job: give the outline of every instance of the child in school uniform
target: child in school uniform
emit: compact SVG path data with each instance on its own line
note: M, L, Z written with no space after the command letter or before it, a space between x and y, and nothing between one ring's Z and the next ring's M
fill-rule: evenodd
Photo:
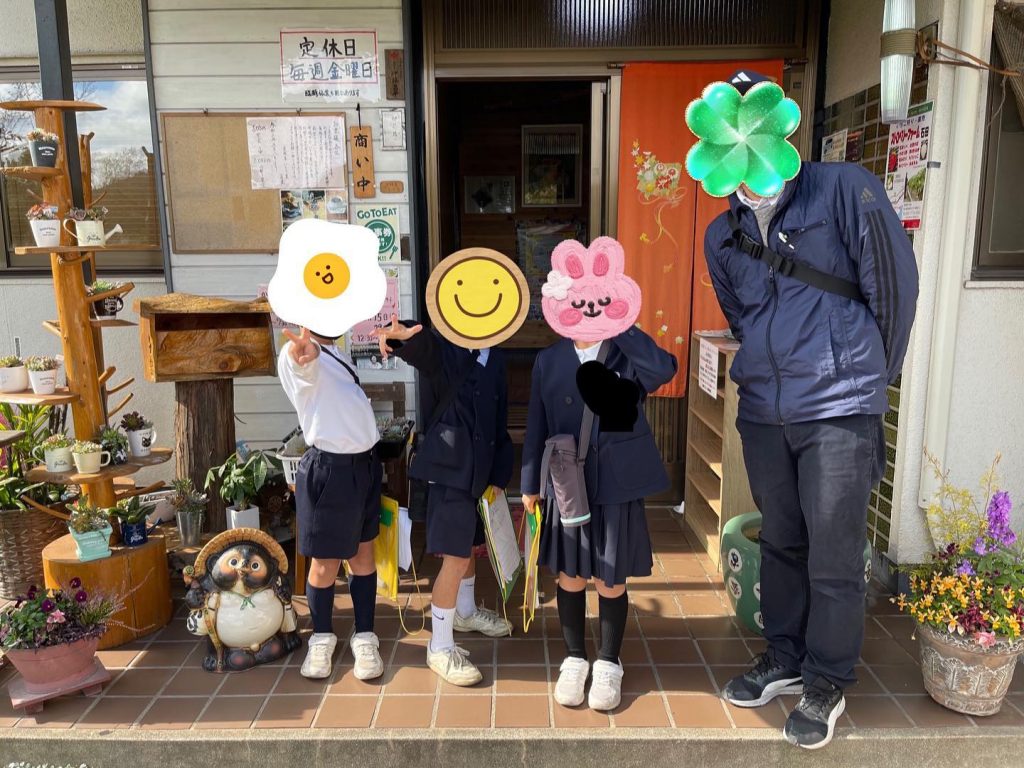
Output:
M618 660L628 616L627 578L651 575L653 562L651 544L645 516L644 497L667 489L669 481L641 404L635 424L629 432L601 432L600 419L595 419L584 469L591 520L576 527L564 527L552 493L547 491L538 562L558 575L557 605L566 651L554 695L557 703L568 707L581 705L590 668L585 644L586 586L593 579L599 596L600 643L588 703L595 710L612 710L620 703L623 668ZM583 363L597 360L601 342L580 342L565 338L540 353L534 365L523 456L522 485L524 507L533 509L551 478L540 476L546 441L555 435L579 435L585 407L577 383L577 371ZM605 366L624 380L636 382L643 397L670 381L677 371L677 360L638 328L630 328L610 340Z
M432 589L432 634L427 653L428 667L449 683L461 686L476 685L483 677L466 652L455 645L453 632L478 632L491 637L511 635L511 623L475 602L475 547L485 542L477 502L489 486L505 489L512 473L513 451L507 428L507 388L505 360L499 349L468 350L453 344L434 331L393 318L390 326L377 330L383 356L391 352L419 370L427 379L438 413L431 415L409 469L410 476L429 483L426 520L428 553L443 555L442 566Z
M355 621L350 647L354 661L354 676L362 681L377 678L384 672L374 625L377 582L373 543L379 531L382 469L373 449L379 439L375 416L350 360L335 347L335 339L302 329L300 334L284 331L289 340L279 354L278 373L283 389L295 409L309 450L303 455L297 474L295 491L300 552L310 559L306 595L314 628L300 672L305 678L328 678L338 638L333 631L334 587L343 559L348 561L351 574L349 585Z

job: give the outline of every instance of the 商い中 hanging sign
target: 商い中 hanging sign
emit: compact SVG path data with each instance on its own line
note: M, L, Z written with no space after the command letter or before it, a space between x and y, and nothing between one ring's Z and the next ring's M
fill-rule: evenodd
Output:
M280 56L282 97L284 101L309 103L326 102L332 103L366 101L378 101L380 97L380 75L377 52L377 32L372 30L332 29L281 29L280 34Z

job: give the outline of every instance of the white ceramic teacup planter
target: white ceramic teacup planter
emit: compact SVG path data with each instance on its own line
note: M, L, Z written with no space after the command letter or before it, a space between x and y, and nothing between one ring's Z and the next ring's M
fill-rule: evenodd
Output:
M156 433L152 426L150 425L138 430L126 430L131 456L139 458L149 456L152 450L152 446L156 439Z
M21 392L27 389L29 385L29 381L27 368L23 364L15 367L0 367L0 392L7 393L12 393Z
M63 473L70 472L74 467L74 463L72 458L71 447L67 446L56 448L50 448L40 445L33 451L33 455L39 459L39 452L42 451L43 457L47 472L54 473Z
M102 467L110 463L110 454L108 451L96 450L89 452L77 452L73 450L72 454L75 465L79 474L95 474L99 472Z

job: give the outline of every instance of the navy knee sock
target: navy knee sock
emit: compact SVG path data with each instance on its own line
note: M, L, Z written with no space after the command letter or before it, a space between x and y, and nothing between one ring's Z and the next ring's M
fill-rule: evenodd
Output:
M349 580L349 587L353 605L356 633L374 632L374 625L377 579L376 571L368 575L362 576L352 575Z
M312 620L314 633L333 633L333 609L334 587L316 587L307 581L306 590L307 601Z
M567 591L558 585L557 590L557 606L559 618L566 647L567 656L576 658L587 659L585 635L586 615L586 590L575 592Z
M598 655L599 660L617 664L622 645L628 617L628 595L624 593L616 598L609 598L599 595L599 616L601 635L601 640Z

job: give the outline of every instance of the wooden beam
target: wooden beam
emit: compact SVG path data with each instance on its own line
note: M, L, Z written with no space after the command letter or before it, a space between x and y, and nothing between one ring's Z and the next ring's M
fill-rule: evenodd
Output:
M106 394L108 397L113 394L131 385L135 381L134 376L121 383L115 386L106 388Z

